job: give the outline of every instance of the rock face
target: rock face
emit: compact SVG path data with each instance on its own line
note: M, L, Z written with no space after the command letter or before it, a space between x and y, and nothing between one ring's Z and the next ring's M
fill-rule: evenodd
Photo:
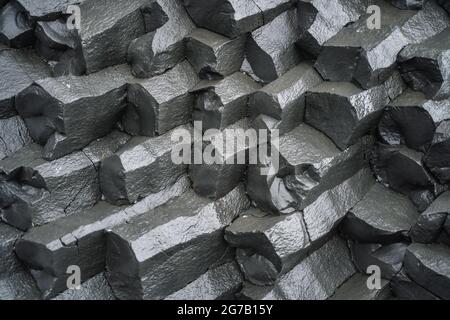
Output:
M0 119L0 160L10 155L19 150L28 144L32 141L24 122L19 116L15 116L7 119Z

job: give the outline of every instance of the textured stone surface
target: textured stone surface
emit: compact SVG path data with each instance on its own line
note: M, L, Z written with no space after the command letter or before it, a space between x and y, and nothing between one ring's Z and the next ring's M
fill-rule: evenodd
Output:
M187 172L187 166L183 164L176 164L171 160L173 149L181 143L172 139L173 132L169 132L164 135L155 138L139 137L134 137L130 141L114 154L104 160L101 165L100 170L100 187L103 194L107 201L115 205L132 204L152 193L156 193L168 187L177 181L179 177ZM190 126L183 126L173 130L185 130L190 133L192 130Z
M291 271L280 278L276 285L272 287L259 287L246 283L241 293L242 297L255 300L324 300L332 296L336 290L340 286L356 272L350 258L345 242L335 236L329 242L313 253L299 264Z
M37 81L32 85L20 92L16 99L16 107L20 115L24 118L31 135L34 140L44 146L44 157L49 160L56 159L82 148L94 140L102 137L109 133L119 118L122 111L125 107L126 89L126 84L129 79L129 71L126 66L112 67L98 73L83 77L73 77L49 78Z
M258 285L273 285L278 276L289 271L307 254L307 250L310 244L308 235L302 213L298 212L289 215L281 216L276 216L268 215L257 209L253 208L245 212L226 229L225 238L231 246L247 250L246 256L238 257L238 262L245 275L246 279L252 283ZM265 263L267 259L269 263Z
M290 10L283 13L269 23L252 32L246 44L246 57L255 75L267 83L275 80L299 63L301 60L300 54L296 46L299 36L299 31L296 20L296 10Z
M341 30L348 24L357 21L365 12L367 0L334 0L330 1L318 0L300 0L298 3L298 22L301 36L299 42L299 47L315 57L319 55L324 44Z
M202 127L204 131L211 129L217 129L222 130L247 116L248 112L248 101L255 91L260 89L260 85L255 82L248 76L240 72L235 73L226 77L222 80L202 81L190 91L196 95L194 106L193 121L202 121Z
M0 119L0 160L6 157L19 150L27 144L31 143L31 138L28 133L28 131L23 121L20 117L16 116L6 119Z
M431 145L423 159L426 166L437 178L440 182L448 184L450 180L450 120L447 120L440 123L440 124L436 129Z
M389 101L399 95L403 89L403 83L398 74L396 74L384 84L367 90L362 90L353 84L344 82L325 82L310 90L306 97L306 105L305 122L322 132L332 139L335 144L341 149L345 149L353 144L363 136L372 132L378 122L382 110Z
M66 12L67 6L77 3L82 3L90 0L49 0L37 2L33 0L14 0L17 2L24 8L33 20L51 20L57 17Z
M281 121L281 123L277 126L281 134L289 132L299 125L303 121L305 110L305 96L306 92L322 82L321 78L309 62L304 62L293 68L276 80L256 92L251 98L249 103L250 113L253 117L262 114L269 116Z
M403 269L402 271L395 276L392 280L391 284L391 288L394 295L397 299L404 300L439 300L439 298L416 283L410 279Z
M188 93L199 81L192 67L187 61L183 61L165 74L148 79L138 80L134 79L132 83L128 85L128 106L122 120L125 129L129 134L136 135L150 136L161 135L174 128L180 125L188 123L192 117L193 102L194 97Z
M188 59L202 79L216 79L225 77L239 71L243 62L245 53L245 45L246 37L242 36L232 39L226 37L208 30L199 28L193 31L188 37L186 45L186 55Z
M368 29L367 21L371 15L363 16L360 20L347 26L325 43L324 47L316 63L316 68L326 80L337 81L349 81L354 80L364 88L369 88L380 84L389 78L396 67L396 59L399 52L408 44L418 43L443 31L449 24L448 18L443 10L433 2L429 2L425 5L423 10L418 11L397 9L385 1L375 1L374 3L380 7L383 16L380 29ZM336 57L339 57L340 64L334 62ZM427 28L422 27L426 23Z
M159 21L164 20L163 25L156 29L136 39L131 42L128 49L127 60L131 67L133 75L140 78L148 78L160 74L173 67L185 57L184 48L184 39L194 30L195 26L191 20L179 0L156 0L143 8L143 12L148 12L150 21L154 20Z
M395 6L400 9L409 10L418 10L423 8L424 0L391 0L390 2Z
M381 289L369 289L367 285L368 277L358 273L356 273L341 286L330 299L331 300L386 300L390 295L389 281L384 280L381 281Z
M240 289L243 279L243 277L236 263L234 262L230 262L211 269L197 279L178 291L166 297L165 300L229 300L234 298L234 294Z
M95 300L105 301L110 300L116 300L113 294L112 290L107 281L104 273L101 273L96 276L90 279L81 285L81 289L69 289L64 292L53 299L54 300L86 300L90 301Z
M70 265L79 265L81 273L81 280L84 282L104 270L105 266L106 239L104 234L106 229L110 229L165 203L185 192L189 185L187 178L183 176L175 185L160 192L151 195L131 207L116 207L101 201L93 208L79 214L63 218L56 221L34 229L25 235L16 245L16 252L19 258L31 271L38 284L39 288L47 299L67 290L66 281L69 275L65 272Z
M413 244L407 248L404 264L406 273L417 283L437 296L443 299L450 299L450 250L447 246L419 244Z
M16 2L9 2L0 9L0 42L10 47L17 48L22 48L33 44L34 39L34 34L32 24L27 17L25 11Z
M243 187L239 186L225 197L215 202L198 197L191 190L165 205L150 211L123 225L112 229L107 236L107 262L108 278L116 296L121 299L161 299L181 289L207 271L209 267L218 262L227 251L227 246L223 238L223 229L242 211L248 208L249 203L244 193Z
M50 76L49 71L43 62L33 53L28 51L10 50L0 50L0 72L2 76L0 79L0 118L7 118L15 115L16 111L14 107L15 103L14 97L16 95L35 81Z
M413 44L408 46L402 50L399 56L400 67L402 75L406 82L415 90L419 90L425 93L428 98L439 100L450 98L450 27L442 32L419 44Z
M365 243L392 243L406 240L407 234L418 217L418 213L414 206L408 198L391 190L377 183L369 191L362 201L358 203L355 207L351 209L341 229L347 237Z

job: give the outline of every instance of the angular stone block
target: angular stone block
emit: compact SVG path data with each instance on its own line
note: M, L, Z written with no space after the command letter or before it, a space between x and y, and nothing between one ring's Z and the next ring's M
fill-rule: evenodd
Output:
M377 183L369 191L362 201L352 208L342 226L342 230L346 237L364 243L375 243L388 244L407 240L408 233L418 217L417 210L408 198L389 189Z
M295 43L299 40L299 31L297 23L296 10L290 10L283 13L269 23L253 31L247 41L246 48L246 57L255 74L266 83L272 82L298 64L301 60L300 53Z
M77 4L89 1L90 0L49 0L37 2L33 0L14 0L18 3L24 8L29 16L34 20L53 20L59 17L64 13L66 13L67 7L70 5Z
M368 289L367 283L370 277L360 274L361 273L356 273L341 286L337 290L330 300L336 300L340 301L347 300L364 300L368 301L373 300L387 300L390 296L390 291L389 282L386 280L381 280L381 289Z
M17 113L14 107L15 105L15 96L20 92L32 84L33 82L50 76L50 72L44 62L39 59L36 55L28 50L8 50L0 50L0 72L2 76L0 80L0 118L8 118L13 116Z
M172 136L174 132L169 132L164 135L155 138L137 137L133 138L113 155L107 158L102 161L99 174L100 178L100 188L107 201L116 205L132 204L137 202L151 193L156 193L168 187L176 182L180 176L187 172L187 166L183 164L175 164L172 160L172 153L175 147L181 144L177 141L173 141ZM174 130L183 130L192 131L190 126L184 126Z
M249 77L241 72L237 72L221 80L207 81L202 81L190 91L196 94L193 117L193 121L201 121L203 130L214 129L222 130L231 125L248 116L248 100L256 90L261 89L260 85L255 82Z
M356 272L350 258L349 253L344 241L337 237L333 237L331 240L304 260L288 273L280 278L278 282L273 287L259 287L246 283L240 294L241 297L254 300L325 300L332 296L337 289L349 278Z
M371 157L372 168L379 181L396 191L409 196L420 212L423 212L434 199L436 195L438 195L445 190L442 186L438 184L431 174L425 169L422 163L423 154L419 152L410 149L404 146L390 146L379 144L375 149Z
M440 123L441 124L437 127L433 138L431 147L428 150L423 159L426 166L441 183L446 184L450 183L450 120L447 120Z
M363 168L353 176L331 189L326 191L322 194L310 205L306 207L303 211L304 218L310 239L314 243L320 243L324 239L338 226L349 210L355 206L366 194L371 188L375 182L369 168Z
M345 149L355 143L363 136L372 132L379 120L383 108L389 103L391 98L398 96L403 91L403 84L400 76L396 74L386 83L367 90L362 90L353 84L345 82L325 82L310 90L306 96L306 105L305 122L322 132L332 139L335 144L341 149ZM391 97L389 91L392 87L396 87L391 92L396 93Z
M241 36L234 39L230 39L219 34L200 28L193 31L188 37L186 44L186 55L188 60L202 79L219 79L230 75L240 70L244 60L246 36Z
M39 291L36 286L31 276L25 271L21 271L4 277L0 277L0 300L41 300L42 298Z
M228 249L223 237L223 229L236 217L249 206L243 187L239 186L225 197L215 202L198 197L191 190L165 205L150 211L125 224L112 229L107 236L107 262L108 279L116 296L120 299L162 299L179 290L205 273L208 269L222 258Z
M279 138L280 172L279 176L283 178L286 187L292 194L297 201L297 206L300 211L315 201L323 192L336 186L352 176L366 165L365 155L372 142L372 138L364 138L356 144L344 151L340 151L330 139L323 134L307 125L302 124L287 134Z
M421 214L411 230L410 235L414 242L429 244L436 242L439 236L443 230L445 225L446 221L450 215L450 192L447 191L439 196L427 209L426 211Z
M19 116L15 116L7 119L0 119L0 160L12 154L31 142L32 141L24 122Z
M315 66L324 79L334 81L355 81L365 89L381 84L389 78L395 70L397 55L406 45L420 42L439 33L449 26L450 22L444 11L433 2L427 2L422 10L418 11L397 9L385 1L377 1L373 2L380 7L383 17L380 28L369 29L367 22L371 15L365 15L356 22L347 26L325 43L324 47L318 58ZM335 63L336 56L340 61L339 65ZM423 29L423 25L428 26Z
M367 274L370 266L376 266L380 268L381 276L384 279L390 280L398 274L401 270L406 250L408 243L395 243L386 245L376 244L363 244L356 241L349 241L349 245L352 255L352 259L358 271L364 274Z
M113 294L112 290L107 281L104 273L101 273L96 276L90 279L81 285L81 289L69 289L57 296L51 300L65 300L88 301L98 300L101 301L116 300Z
M14 253L14 246L16 241L22 236L22 232L14 228L0 222L0 255L2 258L0 262L0 275L9 275L13 274L22 269L20 263L16 257Z
M34 41L34 31L32 23L28 18L24 9L15 2L10 2L0 8L0 42L10 47L17 48L23 48L32 45Z
M203 157L201 164L195 162L189 166L189 175L192 181L194 190L198 195L212 199L219 199L234 189L237 185L245 180L245 174L247 166L256 147L256 137L250 127L248 120L245 118L221 131L218 131L211 135L204 135L203 144L194 145L194 153L202 153ZM201 132L197 131L194 135L201 136Z
M230 300L234 298L234 294L240 290L243 281L243 277L236 263L234 262L230 262L211 269L197 279L178 291L166 297L165 300Z
M20 115L24 118L33 139L44 146L44 158L48 160L54 160L84 147L94 140L102 137L111 132L113 127L119 119L126 104L126 85L130 75L127 66L112 67L91 75L82 77L71 77L49 78L37 81L16 96L16 107Z
M188 177L182 177L175 185L160 192L149 196L132 207L116 207L100 201L95 207L82 213L63 218L51 223L33 229L16 243L16 253L19 258L30 270L45 298L51 298L67 290L66 282L69 276L66 271L69 266L76 265L80 267L82 283L104 271L106 246L105 230L110 229L165 203L185 192L189 186Z
M179 0L155 0L151 4L144 7L142 12L146 12L151 15L149 20L164 21L162 26L132 41L128 47L127 60L131 67L133 75L139 78L147 78L164 73L167 70L173 67L185 57L184 46L185 48L184 39L194 30L195 26L189 17Z
M298 212L288 215L280 216L268 215L258 209L253 208L245 212L228 227L225 232L225 239L231 246L246 250L246 254L238 255L238 262L245 275L246 279L252 283L258 285L273 285L280 275L284 274L289 271L303 258L307 255L310 244L308 233L304 222L302 213Z
M264 22L261 10L253 0L244 2L237 0L215 0L206 2L202 0L183 0L183 3L190 16L198 27L204 28L232 38L251 31L261 26Z
M413 244L408 247L405 257L404 265L405 271L411 279L421 286L442 299L450 300L450 250L447 246L437 245Z
M400 63L400 70L403 77L411 88L424 92L428 98L438 100L450 98L450 27L442 32L428 39L421 43L409 45L401 51L398 59Z
M192 67L187 61L183 61L165 74L148 79L140 80L134 79L128 87L128 107L123 117L122 122L125 129L129 134L135 135L150 136L161 135L178 126L190 122L192 118L192 113L194 98L189 92L199 81L198 77Z
M399 273L392 279L391 284L392 291L394 295L397 299L404 300L441 300L433 294L422 287L410 279L403 269L400 273Z
M391 0L390 2L396 7L400 9L407 10L418 10L423 9L424 0Z
M260 114L266 115L281 121L278 127L281 135L294 129L303 121L305 110L305 93L321 83L322 79L309 62L305 62L294 67L276 80L259 90L251 97L249 102L250 114L254 117Z
M331 1L315 0L300 0L297 5L298 9L297 13L298 17L298 22L301 36L299 40L299 47L315 57L319 55L324 44L347 25L358 20L366 12L367 0L335 0Z

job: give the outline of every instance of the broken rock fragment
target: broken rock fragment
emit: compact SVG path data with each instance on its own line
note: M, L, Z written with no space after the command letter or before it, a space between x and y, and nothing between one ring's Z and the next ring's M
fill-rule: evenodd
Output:
M299 47L315 57L319 55L323 45L349 23L357 21L366 11L366 0L335 0L331 1L315 0L299 0L297 13L300 32Z
M104 273L101 273L96 276L90 279L81 285L81 289L69 289L54 298L53 300L76 300L80 301L91 300L89 301L96 300L104 301L111 300L116 300L113 294L112 290L107 281Z
M128 86L128 106L122 119L122 121L125 131L132 135L152 137L156 135L162 135L176 127L191 122L194 97L188 92L200 81L192 67L187 61L183 61L172 69L162 75L147 79L138 80L134 79Z
M432 293L422 287L415 282L405 273L403 268L401 272L400 272L392 279L391 284L392 291L395 297L401 300L439 300L439 298Z
M246 37L242 36L232 39L226 37L208 30L199 28L193 31L188 37L186 44L186 54L188 61L192 64L200 78L205 79L219 79L230 75L240 70L242 64L244 59L245 45Z
M441 124L437 127L432 141L432 145L427 152L424 157L424 162L427 167L437 178L441 183L446 184L450 183L450 120L447 120L440 123Z
M246 48L246 58L251 66L255 75L267 83L272 82L295 66L302 60L296 44L299 38L299 32L297 22L296 14L295 10L290 10L283 13L269 23L253 31L247 41Z
M397 89L395 96L400 94L402 90L402 84L398 73L394 80L368 90L362 90L353 84L344 82L325 82L310 90L306 97L306 107L305 122L326 134L340 149L345 149L353 144L363 136L372 132L379 120L382 110L391 98L387 86L391 86L395 81Z
M112 229L107 236L107 262L108 279L116 296L120 299L162 299L178 291L205 273L208 269L222 258L228 249L223 237L223 230L241 212L248 208L249 204L244 192L243 186L240 186L218 201L211 201L198 197L190 190L167 204L150 211L118 227Z
M306 256L309 245L309 239L302 215L299 211L289 215L278 216L272 215L268 215L257 209L253 208L245 212L226 229L225 238L231 246L250 251L244 255L238 256L238 262L245 275L246 279L252 283L258 285L273 285L279 276L291 270L298 262L302 258Z
M399 55L400 69L403 77L410 87L415 90L419 90L425 93L428 99L440 100L450 98L450 27L440 33L418 44L412 44L403 49Z
M187 166L183 164L175 164L172 160L172 153L174 148L179 145L179 141L173 141L172 136L173 132L169 132L164 135L155 138L139 137L134 137L116 153L107 158L101 163L100 172L100 188L107 201L115 205L132 204L152 193L156 193L168 187L176 182L181 175L187 171ZM191 128L187 126L173 130L185 130L191 133Z
M24 122L19 116L15 116L7 119L0 119L0 160L19 150L23 147L28 144L32 141Z
M400 9L407 10L419 10L423 8L424 0L391 0L390 2L396 7Z
M0 9L0 42L10 47L17 48L23 48L32 45L34 40L34 33L32 23L28 18L26 12L15 2L11 1L1 8Z
M417 210L408 198L389 189L377 183L369 191L362 201L352 208L343 224L342 229L343 233L349 238L364 243L375 243L388 244L407 240L408 233L418 217Z
M404 265L405 271L411 279L421 286L442 299L450 299L450 250L447 246L441 245L412 244L408 248L405 257Z
M341 287L339 287L335 293L330 299L331 300L385 300L390 297L390 293L389 282L383 279L381 281L381 288L373 289L369 289L367 284L369 277L356 272L352 277L345 282Z
M98 73L82 77L71 77L49 78L37 81L17 95L16 100L16 107L19 113L23 117L33 139L44 146L44 158L48 160L54 160L84 147L94 140L102 137L109 133L120 118L121 112L125 108L126 84L129 78L129 71L126 66L112 67Z
M202 81L190 91L196 95L195 100L193 118L194 121L201 121L203 130L214 129L222 130L231 125L248 116L248 102L249 98L256 90L260 89L260 85L255 82L245 74L240 72L235 73L226 77L222 80L206 81Z
M143 8L144 16L147 11L152 19L147 21L164 21L162 25L155 30L148 33L132 41L129 46L127 56L127 60L131 67L133 75L139 78L148 78L162 73L171 68L184 59L185 55L184 48L184 39L194 30L195 26L187 14L180 1L166 0L157 0Z
M260 114L266 115L281 121L277 128L280 130L280 134L286 133L294 129L303 121L305 110L305 95L307 91L320 84L322 80L319 74L317 73L309 62L305 62L294 67L276 80L259 90L251 97L249 102L250 114L254 117Z

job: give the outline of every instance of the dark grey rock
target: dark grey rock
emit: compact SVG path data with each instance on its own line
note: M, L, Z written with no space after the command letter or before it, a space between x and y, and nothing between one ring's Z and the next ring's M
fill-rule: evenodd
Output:
M403 77L411 88L424 92L428 98L438 100L450 98L450 31L449 27L442 32L418 44L411 44L401 51L398 59L400 63L400 69Z
M389 282L386 280L381 280L381 289L369 289L367 283L368 277L359 273L355 273L352 277L345 282L342 286L338 288L334 295L329 300L336 300L340 301L347 300L387 300L390 296L390 291Z
M0 118L6 118L14 116L17 113L14 107L15 101L14 97L20 92L37 80L49 77L50 73L44 62L39 59L35 54L27 50L0 50L0 72L2 76L0 79Z
M438 3L445 9L446 9L449 14L450 14L450 3L446 0L437 0Z
M150 136L161 135L178 126L190 122L192 118L192 112L194 101L194 97L188 92L200 81L192 67L186 60L164 74L148 79L138 80L134 79L132 83L128 86L128 101L129 105L122 120L125 130L130 134L135 135Z
M24 122L19 116L15 116L7 119L0 119L0 160L12 154L31 142L32 141Z
M21 270L21 266L19 262L14 253L14 246L16 241L22 236L22 232L14 228L0 222L0 255L2 258L0 262L0 275L10 275L15 273Z
M32 22L28 18L26 13L21 6L14 2L9 2L0 9L0 42L10 47L17 48L21 48L31 46L34 41L34 30Z
M354 263L359 272L366 274L370 266L376 266L380 268L382 278L385 279L390 280L400 272L408 243L395 243L386 245L376 244L364 244L353 241L349 241L349 245Z
M232 38L251 31L263 25L263 15L261 10L253 0L242 2L238 0L215 0L206 2L202 0L183 0L183 3L190 16L198 27L204 28Z
M391 288L394 295L397 299L404 300L439 300L439 298L416 283L410 279L406 273L405 274L404 269L393 278L391 282Z
M241 36L234 39L230 39L219 34L200 28L193 31L188 37L186 44L186 54L188 61L192 64L196 71L202 79L216 79L225 77L239 71L244 60L246 36Z
M183 177L173 186L155 194L149 196L132 207L117 207L101 202L91 209L79 214L63 218L51 223L33 229L16 243L16 253L19 258L31 271L40 289L47 299L67 290L66 282L69 275L66 271L69 266L76 265L80 267L82 283L86 281L104 270L106 246L105 230L125 223L129 220L163 204L185 192L189 186L188 178Z
M232 246L237 248L250 250L252 254L258 255L252 257L238 256L238 261L244 273L247 280L256 285L273 285L275 280L281 275L289 271L303 258L307 255L307 250L310 244L308 235L302 214L298 212L288 215L281 216L269 215L257 209L253 208L245 212L228 227L225 232L225 239ZM254 261L254 259L259 259L259 261Z
M443 10L433 2L427 2L422 10L418 11L397 9L385 1L377 1L373 2L380 7L382 14L381 29L368 29L367 22L369 16L365 15L358 21L345 27L335 36L326 42L322 51L319 56L315 65L319 72L326 80L337 81L355 81L365 89L381 84L389 78L396 68L397 55L406 45L420 42L439 33L449 26L450 21ZM339 57L340 63L335 63L335 57ZM426 23L427 29L423 27Z
M283 13L269 23L253 31L247 41L246 48L246 57L255 74L266 83L272 82L295 66L302 60L296 44L299 38L299 31L297 23L296 10L290 10Z
M255 82L248 76L240 72L235 73L226 77L222 80L202 81L190 91L196 94L193 117L193 121L201 121L203 130L214 129L222 130L231 125L244 118L248 115L248 100L256 90L261 89L260 85Z
M236 263L234 262L230 262L211 269L197 279L178 291L166 297L165 300L229 300L233 298L235 293L237 293L240 289L243 281L243 277Z
M155 138L139 137L134 137L114 154L106 158L102 161L99 174L100 178L100 188L107 201L115 205L132 204L152 193L156 193L168 187L176 182L180 176L187 172L187 166L184 164L175 164L172 160L172 153L174 148L181 143L172 139L173 132L169 132L164 135ZM187 130L189 133L193 131L190 126L183 126L173 130Z
M411 279L424 288L443 299L450 299L450 250L447 246L437 245L413 244L408 247L405 257L404 265L405 271Z
M30 17L34 20L53 20L59 17L64 13L66 13L67 7L74 4L81 3L89 1L90 0L49 0L37 2L33 0L14 0L18 3L24 8Z
M310 239L314 243L320 243L337 227L350 209L354 207L357 203L363 199L366 194L376 182L368 168L364 168L348 179L331 189L326 191L322 194L311 204L306 207L303 211L304 218L306 226Z
M119 119L126 104L126 85L130 75L127 66L112 67L91 75L82 77L75 77L71 76L58 78L49 78L37 81L17 95L16 100L16 107L20 115L24 118L32 138L44 146L44 158L48 160L57 159L86 146L92 141L108 134Z
M104 273L101 273L96 276L90 279L81 285L81 289L69 289L54 298L53 300L68 300L89 301L98 300L103 301L112 300L116 300L113 294L112 290L107 281Z
M445 190L442 186L437 183L433 177L424 167L422 163L423 154L419 152L410 149L404 146L390 146L379 144L373 153L371 159L373 169L379 180L385 185L396 191L409 196L420 212L423 212L439 193Z
M288 0L252 0L258 7L262 11L264 24L267 24L278 16L283 12L289 9L294 7L296 1Z
M367 0L335 0L331 1L313 0L298 0L298 22L301 36L299 42L300 49L306 50L310 54L316 57L319 55L324 44L347 25L358 20L366 12Z
M424 0L391 0L391 3L395 6L400 9L407 10L418 10L423 9Z
M0 277L0 300L38 300L42 299L39 290L37 289L32 277L26 271L21 271L4 277Z
M305 110L305 93L322 82L320 75L315 70L310 63L304 62L293 68L280 77L257 92L251 97L249 102L250 114L254 117L260 114L269 116L281 121L277 128L280 130L280 134L286 133L292 130L296 127L303 121Z
M351 209L347 217L342 226L342 230L346 237L364 243L377 243L388 244L407 240L408 233L418 217L417 211L412 203L407 197L390 190L382 185L377 183L370 190L361 202Z
M399 95L403 89L403 84L398 72L386 83L367 90L362 90L353 84L345 82L325 82L310 90L306 97L306 105L305 122L324 133L333 140L336 145L341 149L345 149L355 143L363 136L372 132L379 120L382 110L391 99ZM390 92L394 94L391 97Z
M223 237L223 230L239 213L248 208L249 202L245 195L243 186L239 186L229 194L220 200L213 202L196 196L191 190L165 205L150 211L118 227L112 229L107 236L107 256L106 261L109 281L116 296L120 299L162 299L179 290L205 273L208 269L222 258L228 249Z
M366 165L365 155L372 143L372 138L364 138L356 144L352 146L344 151L340 151L330 139L320 132L305 124L302 124L287 134L279 138L280 170L280 175L283 179L286 187L292 194L297 201L297 206L300 211L315 201L323 192L332 188L338 185L352 176ZM302 149L302 153L297 151Z
M187 14L179 0L156 0L148 6L144 7L143 11L149 11L152 16L151 18L158 21L167 20L161 27L136 39L131 42L128 49L127 60L131 67L133 75L139 78L147 78L164 73L167 70L173 67L185 58L184 45L184 39L194 30L195 26Z
M423 160L426 166L438 179L441 183L448 184L450 183L450 119L442 122L436 129L431 146L425 155Z
M344 241L337 237L334 237L327 243L304 260L288 273L282 276L274 286L268 287L257 286L247 283L239 295L243 298L257 300L325 300L332 296L337 289L356 272L350 258L349 253Z
M443 230L445 222L450 214L450 192L445 192L438 197L427 209L426 211L421 214L415 224L411 230L410 235L414 242L429 244L436 242L440 234Z

